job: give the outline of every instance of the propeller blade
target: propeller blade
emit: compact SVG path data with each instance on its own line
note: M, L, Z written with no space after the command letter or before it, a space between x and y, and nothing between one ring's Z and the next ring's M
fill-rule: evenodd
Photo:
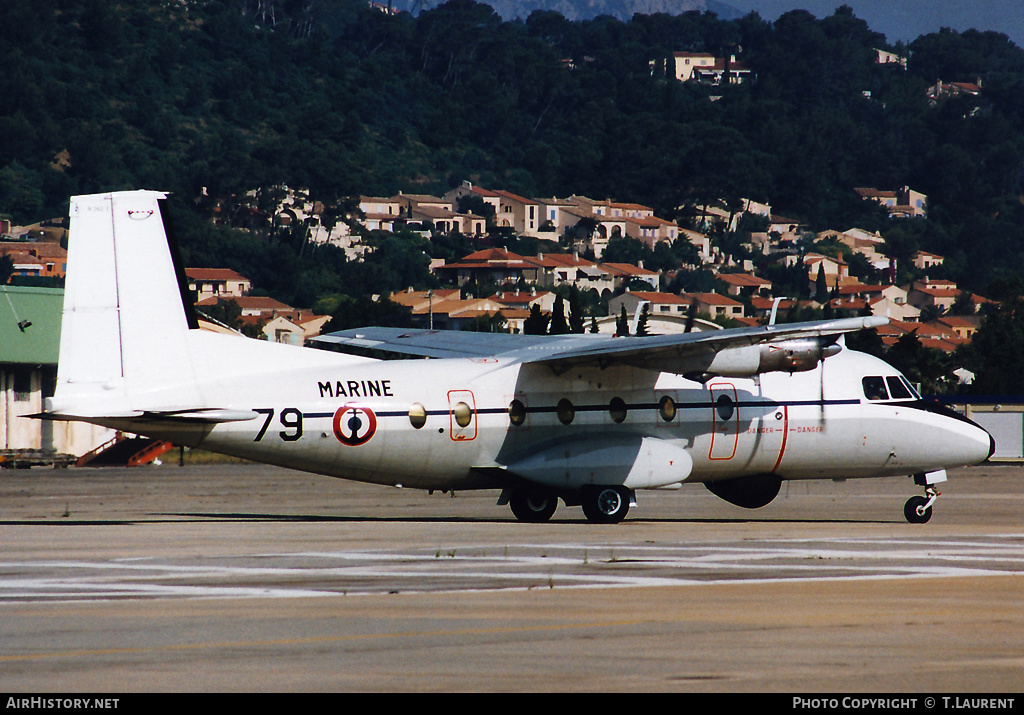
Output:
M696 299L692 299L688 312L684 332L688 333L692 332L697 314L697 308L698 308Z

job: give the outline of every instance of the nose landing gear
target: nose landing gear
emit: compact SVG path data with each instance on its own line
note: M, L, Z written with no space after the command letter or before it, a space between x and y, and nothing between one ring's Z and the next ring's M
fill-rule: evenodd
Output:
M925 491L925 496L914 496L907 500L904 507L904 514L906 519L909 523L920 524L927 523L930 519L932 515L932 506L940 494L933 486L928 486Z

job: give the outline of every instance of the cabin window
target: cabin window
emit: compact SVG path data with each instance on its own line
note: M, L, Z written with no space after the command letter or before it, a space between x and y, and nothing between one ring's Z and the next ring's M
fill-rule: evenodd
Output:
M423 405L416 403L411 406L409 412L409 418L410 422L415 429L420 429L425 425L427 414Z
M659 413L662 419L667 422L674 420L676 413L676 406L674 401L670 396L666 395L661 398L659 402Z
M512 425L516 426L520 426L524 424L527 414L525 406L520 400L512 400L508 408L509 418Z
M876 401L888 399L888 395L883 378L880 376L868 376L863 378L862 383L864 393L868 400Z
M570 400L564 398L557 403L556 413L561 423L567 425L571 423L574 419L575 413L575 409Z
M616 397L610 401L609 408L610 415L613 421L617 423L621 423L626 419L627 413L627 409L626 404L622 398Z
M717 412L721 420L728 421L733 416L734 410L734 402L730 396L723 394L718 397L715 404Z
M451 410L455 420L459 427L466 427L472 422L472 409L464 402L460 402Z
M889 376L886 379L891 399L912 399L913 395L911 392L898 376Z

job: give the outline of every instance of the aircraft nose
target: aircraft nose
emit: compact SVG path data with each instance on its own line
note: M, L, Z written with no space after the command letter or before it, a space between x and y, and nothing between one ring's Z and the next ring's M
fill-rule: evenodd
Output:
M994 454L995 448L995 440L992 434L976 423L971 420L964 418L967 423L973 428L969 437L970 446L969 451L975 457L966 464L978 464L987 461Z
M988 431L972 420L944 406L934 404L929 407L928 411L945 416L949 421L945 422L944 433L940 450L945 450L950 464L969 465L979 464L986 461L995 453L995 439Z

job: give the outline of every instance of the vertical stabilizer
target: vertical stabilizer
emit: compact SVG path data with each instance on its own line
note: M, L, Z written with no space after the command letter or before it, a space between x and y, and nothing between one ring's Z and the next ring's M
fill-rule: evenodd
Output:
M80 413L83 405L90 404L89 411L105 414L127 411L137 395L176 384L176 401L196 403L195 374L189 353L187 335L196 322L184 283L184 273L170 244L163 209L165 194L151 191L133 191L73 197L71 201L68 259L59 359L57 392L51 404L54 411L75 402L74 411Z

